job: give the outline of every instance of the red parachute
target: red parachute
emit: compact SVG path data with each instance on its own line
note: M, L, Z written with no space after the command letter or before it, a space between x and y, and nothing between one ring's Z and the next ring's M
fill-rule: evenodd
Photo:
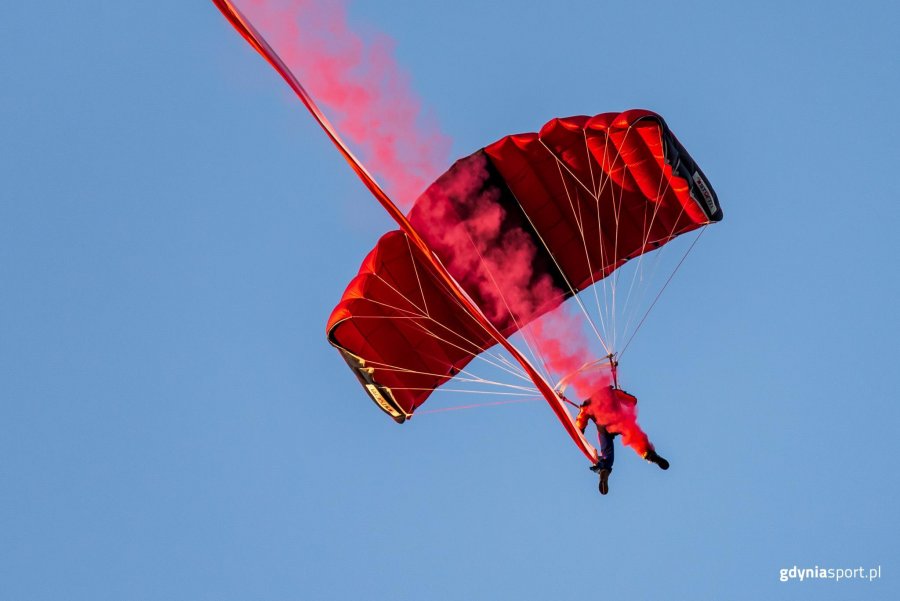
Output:
M710 183L658 114L644 110L554 119L536 133L508 136L457 162L421 195L407 216L401 212L347 147L290 70L230 0L212 0L234 27L285 79L373 195L401 227L383 236L364 262L328 321L327 336L350 366L371 398L399 423L406 421L433 393L452 381L485 382L470 372L470 362L486 358L497 345L509 354L487 362L528 382L528 387L509 385L512 389L533 390L546 400L583 453L594 462L598 455L572 421L560 392L570 373L554 388L510 338L520 335L528 347L524 328L572 297L584 309L578 293L617 280L623 264L669 244L676 237L722 219L722 211ZM584 311L614 369L618 347L614 338L607 344L588 312ZM616 320L616 288L611 284L613 302L606 319ZM641 268L633 274L627 296L645 275ZM600 329L607 330L600 313Z
M582 116L551 120L537 133L508 136L457 162L418 199L407 218L470 299L506 338L571 296L600 281L628 260L660 247L677 236L723 218L713 187L658 115L643 109L618 113L606 113L590 118ZM387 233L370 253L328 321L328 340L339 350L377 404L401 424L438 388L458 374L476 355L496 343L436 273L428 255L419 251L400 230ZM491 267L483 255L494 247L525 237L521 247L534 249L526 290L545 290L515 307L502 306L503 287L492 282L503 268ZM471 255L454 243L461 230L479 256L478 262L456 260ZM497 214L496 225L485 235L477 215Z

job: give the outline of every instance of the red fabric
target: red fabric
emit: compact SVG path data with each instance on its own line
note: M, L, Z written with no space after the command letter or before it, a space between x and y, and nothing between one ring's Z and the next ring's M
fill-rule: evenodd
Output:
M522 134L503 138L485 149L520 204L540 227L542 237L575 290L580 290L607 275L626 261L661 245L675 235L687 232L709 222L702 210L690 196L688 182L676 176L664 161L660 123L653 112L632 110L620 114L606 113L591 118L573 117L550 121L536 134ZM600 192L598 204L582 185ZM585 246L592 250L586 257ZM557 158L566 164L562 168Z
M556 119L546 124L539 133L508 136L481 150L502 178L501 190L486 197L505 203L502 210L510 214L521 207L537 234L534 281L544 284L549 277L561 287L551 301L518 311L517 320L486 315L506 335L560 303L570 293L569 285L577 292L609 274L627 260L660 246L675 236L706 224L709 220L690 196L688 182L674 174L664 160L661 120L650 111L634 110L626 112ZM387 233L369 254L328 321L327 332L332 344L370 363L375 383L391 389L398 404L410 415L433 391L472 361L471 352L485 349L496 343L446 291L419 250L399 230ZM477 284L485 275L472 272L478 267L458 265L442 237L445 227L428 227L425 218L438 202L453 203L451 170L428 189L410 213L410 221L477 305L484 308L488 300ZM441 211L460 221L468 217L457 201L454 211ZM521 227L522 222L510 223L509 227ZM477 156L461 160L457 166Z
M384 235L365 259L359 273L351 282L327 323L330 339L339 346L368 361L375 368L374 381L391 389L399 405L408 413L423 403L433 389L454 375L470 361L474 352L490 347L494 341L447 292L430 270L427 261L401 231L391 231Z

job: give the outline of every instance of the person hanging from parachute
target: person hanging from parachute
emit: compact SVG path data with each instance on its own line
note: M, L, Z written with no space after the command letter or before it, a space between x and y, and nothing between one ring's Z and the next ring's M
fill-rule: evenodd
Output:
M669 469L669 462L657 453L649 438L637 422L637 398L620 387L618 377L618 361L613 353L604 358L586 364L564 376L557 385L555 392L562 401L579 409L574 422L576 428L583 436L589 422L594 422L597 430L598 444L596 456L590 469L600 476L599 489L601 494L606 495L609 490L608 480L614 464L614 437L621 435L624 444L634 449L641 457L665 470ZM585 400L579 405L568 399L563 392L571 385Z
M605 496L609 491L608 480L612 470L614 461L614 438L623 433L627 436L630 430L627 417L635 414L637 398L613 384L598 390L581 404L576 419L576 427L584 434L589 421L593 421L597 429L598 441L598 460L590 469L599 475L599 492ZM639 442L641 448L646 448L642 454L643 459L656 464L663 470L669 469L669 462L657 453L647 439ZM634 446L634 441L628 441L631 445Z

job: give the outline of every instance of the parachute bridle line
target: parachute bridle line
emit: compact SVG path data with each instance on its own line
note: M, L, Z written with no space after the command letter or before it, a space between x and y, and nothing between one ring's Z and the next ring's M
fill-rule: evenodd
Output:
M616 354L610 354L608 357L610 363L612 379L613 384L614 388L619 388L618 379L618 360Z

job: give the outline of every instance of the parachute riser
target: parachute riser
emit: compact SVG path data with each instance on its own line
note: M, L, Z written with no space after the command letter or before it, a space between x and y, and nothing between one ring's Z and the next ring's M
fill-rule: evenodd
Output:
M611 370L612 382L613 387L617 389L619 388L618 377L618 362L615 353L611 353L607 357L609 361Z

